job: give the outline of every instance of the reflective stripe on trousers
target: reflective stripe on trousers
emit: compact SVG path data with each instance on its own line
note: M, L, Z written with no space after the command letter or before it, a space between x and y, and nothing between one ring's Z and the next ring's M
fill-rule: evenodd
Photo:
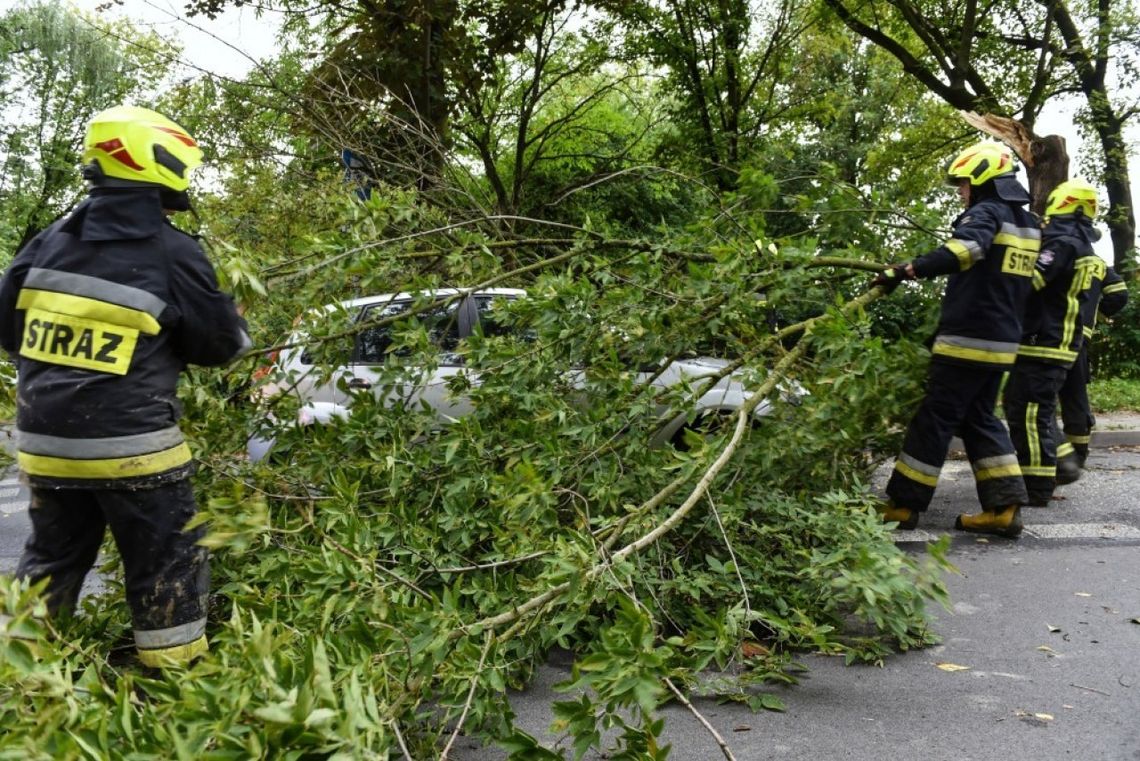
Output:
M1055 420L1057 397L1068 371L1064 366L1020 357L1006 384L1003 405L1012 441L1015 447L1029 496L1034 502L1047 501L1055 488L1056 464L1061 444L1061 435Z
M195 658L208 652L208 643L205 634L206 618L203 617L190 623L159 630L135 630L134 637L140 662L149 667L177 666L186 665Z
M956 432L961 435L975 473L978 496L984 509L1025 503L1025 489L1009 434L993 412L1003 371L983 367L959 365L932 360L928 373L926 395L908 428L902 451L897 460L886 489L887 495L895 506L924 511L929 506L952 437Z

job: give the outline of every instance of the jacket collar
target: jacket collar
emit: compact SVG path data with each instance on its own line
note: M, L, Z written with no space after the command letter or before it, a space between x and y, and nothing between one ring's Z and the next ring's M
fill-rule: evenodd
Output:
M1090 220L1082 215L1075 214L1051 217L1046 230L1051 234L1069 236L1083 240L1089 243L1095 242L1101 237L1099 231L1094 228Z
M79 237L83 241L135 240L150 237L158 233L165 221L158 187L124 188L95 188L89 190L89 197L81 204L64 224L64 230Z

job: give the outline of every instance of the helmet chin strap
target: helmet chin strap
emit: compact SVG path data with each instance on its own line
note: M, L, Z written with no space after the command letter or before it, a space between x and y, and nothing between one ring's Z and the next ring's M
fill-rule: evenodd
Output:
M191 211L191 205L188 193L185 191L176 191L166 188L160 188L159 192L162 206L165 209L178 212L183 211Z

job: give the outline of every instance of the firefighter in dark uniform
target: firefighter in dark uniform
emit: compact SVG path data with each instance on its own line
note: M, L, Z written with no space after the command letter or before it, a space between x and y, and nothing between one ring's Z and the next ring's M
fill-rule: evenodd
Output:
M1061 442L1055 419L1057 395L1084 342L1081 315L1090 300L1094 301L1093 284L1103 278L1105 265L1092 248L1097 235L1092 225L1096 212L1096 189L1083 180L1075 179L1059 184L1048 197L1041 252L1033 280L1034 291L1027 304L1017 361L1007 383L1003 402L1007 421L1026 485L1029 506L1048 506L1057 481L1057 459Z
M1122 278L1112 267L1105 265L1103 269L1098 268L1092 272L1088 298L1082 305L1081 315L1084 339L1078 357L1069 371L1059 393L1059 397L1065 440L1058 448L1057 484L1067 484L1077 481L1088 455L1091 432L1095 423L1087 393L1087 384L1090 378L1088 346L1092 339L1098 315L1111 318L1126 306L1129 296L1127 286Z
M215 273L197 241L168 223L169 212L189 209L187 190L191 171L201 163L201 149L178 124L148 109L116 106L95 116L85 136L84 173L90 184L89 196L69 215L48 227L18 253L0 284L0 343L17 361L17 461L31 488L30 517L33 529L17 568L17 576L35 581L47 578L46 598L53 613L74 609L84 577L93 564L108 524L121 556L139 661L150 667L184 664L207 650L208 555L198 543L202 530L184 531L196 508L189 480L192 455L179 429L180 406L174 389L186 364L222 365L248 349L250 341L232 300L218 290Z
M962 151L947 167L947 181L955 185L967 209L954 221L952 236L945 244L905 265L892 266L871 283L892 290L901 280L949 275L930 364L925 398L909 425L903 447L886 488L888 502L880 508L885 522L897 522L900 528L915 528L919 515L929 507L953 434L961 435L971 464L983 513L958 516L957 529L1016 538L1022 529L1019 510L1026 500L1025 486L1009 434L994 413L1003 373L1014 364L1021 335L1021 318L1031 287L1040 245L1040 226L1025 206L1031 197L1017 180L1013 152L998 143L982 142Z

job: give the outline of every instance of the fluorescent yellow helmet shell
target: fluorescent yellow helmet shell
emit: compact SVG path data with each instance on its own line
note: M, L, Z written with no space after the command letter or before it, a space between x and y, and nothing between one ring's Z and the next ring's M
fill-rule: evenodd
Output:
M952 184L964 179L969 181L972 186L979 186L998 177L1015 173L1017 168L1012 151L1004 145L994 142L980 142L960 152L950 163L947 168L947 181Z
M1050 217L1074 214L1081 211L1090 220L1096 218L1097 208L1097 190L1085 180L1078 178L1074 178L1058 185L1049 195L1045 212L1045 217Z
M156 112L142 107L120 106L102 111L91 120L85 137L83 163L97 162L104 176L125 180L162 186L178 192L188 188L191 171L202 164L202 152L197 143L181 126Z

